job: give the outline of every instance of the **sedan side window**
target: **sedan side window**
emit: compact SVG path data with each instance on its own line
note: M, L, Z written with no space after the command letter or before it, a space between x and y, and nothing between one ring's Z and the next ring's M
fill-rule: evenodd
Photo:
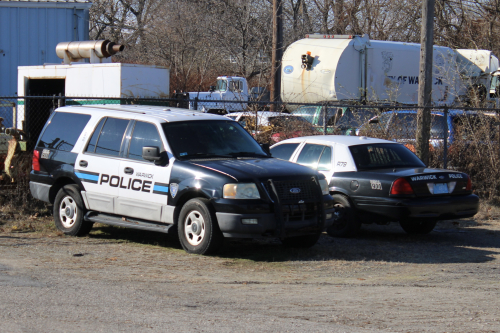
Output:
M306 144L302 150L297 160L297 163L300 164L316 169L318 166L318 162L325 146L321 145L311 144Z
M128 156L129 159L143 160L142 155L142 148L147 146L150 147L158 147L161 152L163 150L163 146L161 138L159 134L155 125L150 123L143 122L137 121L132 134Z
M298 147L299 143L294 143L292 144L282 144L274 147L270 149L271 153L272 156L283 160L289 160L296 148Z
M320 171L328 171L332 169L332 150L330 146L328 146L324 148L324 149L318 164L317 170Z

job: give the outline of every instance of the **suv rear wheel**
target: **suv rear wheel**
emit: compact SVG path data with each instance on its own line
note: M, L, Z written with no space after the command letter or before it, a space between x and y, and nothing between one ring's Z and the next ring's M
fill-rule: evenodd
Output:
M66 235L77 236L83 236L89 233L94 223L83 220L86 211L77 185L72 184L70 185L66 185L60 189L55 198L53 211L54 219L56 227Z
M223 236L220 230L214 213L207 199L199 198L189 200L183 206L179 215L178 226L178 234L180 242L186 252L196 254L208 254L213 253L221 247L223 240Z

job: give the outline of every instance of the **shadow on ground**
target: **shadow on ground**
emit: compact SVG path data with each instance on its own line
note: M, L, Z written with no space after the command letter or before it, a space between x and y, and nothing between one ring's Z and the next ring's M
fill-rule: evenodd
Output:
M265 262L301 261L324 261L329 260L394 262L411 263L476 263L494 260L494 256L500 254L500 231L488 228L443 228L437 227L435 231L427 235L409 235L403 232L399 226L395 224L385 226L369 225L363 227L357 238L332 238L325 234L314 247L307 249L297 249L283 247L278 239L249 240L245 239L226 239L223 247L215 257L235 259L244 259ZM181 248L175 233L166 234L107 226L96 226L89 237L96 239L109 239L179 249Z

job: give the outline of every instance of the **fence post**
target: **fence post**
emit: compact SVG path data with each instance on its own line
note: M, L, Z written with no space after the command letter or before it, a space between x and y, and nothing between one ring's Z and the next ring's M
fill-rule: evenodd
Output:
M323 130L323 134L326 135L327 135L327 108L326 104L324 105L323 106L323 124L324 122L323 126L324 126Z
M447 148L448 130L448 107L445 107L444 110L444 120L443 124L444 128L443 135L444 135L443 142L443 168L446 169L447 169L447 154L448 146Z

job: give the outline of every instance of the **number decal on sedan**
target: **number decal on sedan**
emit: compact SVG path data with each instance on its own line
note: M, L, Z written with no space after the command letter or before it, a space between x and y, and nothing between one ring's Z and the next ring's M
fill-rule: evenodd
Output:
M347 163L348 162L339 162L341 161L337 162L337 166L344 167L346 167Z
M382 190L382 186L380 181L378 180L370 180L371 188L375 190Z

